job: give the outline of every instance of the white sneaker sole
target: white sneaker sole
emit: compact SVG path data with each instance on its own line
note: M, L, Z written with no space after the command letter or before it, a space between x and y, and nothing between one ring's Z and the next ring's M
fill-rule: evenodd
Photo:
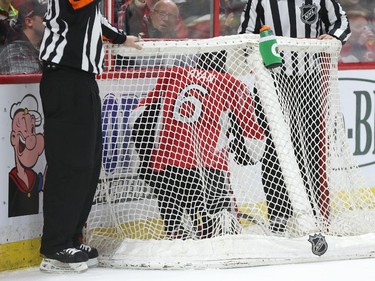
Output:
M57 260L45 258L44 257L40 265L40 271L50 273L66 273L71 272L80 273L85 271L88 269L88 265L86 262L74 263L63 263Z

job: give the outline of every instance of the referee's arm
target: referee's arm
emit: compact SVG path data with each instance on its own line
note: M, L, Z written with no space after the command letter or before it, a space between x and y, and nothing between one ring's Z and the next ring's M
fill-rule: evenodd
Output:
M325 32L339 40L344 44L348 39L351 33L349 22L346 15L345 11L341 7L335 0L325 0L325 6L322 7L322 11L321 15L325 28ZM325 39L324 34L319 37L321 39Z
M140 45L135 44L141 40L137 37L133 36L127 36L125 32L120 30L119 30L110 24L106 18L102 15L101 14L101 18L102 32L104 37L108 39L111 43L118 44L123 44L123 43L127 46L132 47L138 49L142 49ZM96 5L102 0L69 0L70 4L71 4L73 9L76 10L87 7L88 5L92 4Z
M124 46L131 47L140 50L142 49L142 46L138 44L141 40L140 38L132 35L126 35L125 31L119 30L110 24L106 18L102 15L101 17L101 21L103 36L111 42L111 43L116 44L124 44Z

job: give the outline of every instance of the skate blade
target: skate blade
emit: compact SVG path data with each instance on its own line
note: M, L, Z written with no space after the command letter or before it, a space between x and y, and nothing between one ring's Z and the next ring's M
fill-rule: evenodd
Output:
M44 258L41 263L40 265L40 269L42 272L53 273L70 273L68 272L76 273L80 273L85 271L89 268L86 262L76 263L63 263L59 261L52 259Z
M87 262L87 264L89 268L96 267L98 266L98 258L91 258L93 259L89 259Z

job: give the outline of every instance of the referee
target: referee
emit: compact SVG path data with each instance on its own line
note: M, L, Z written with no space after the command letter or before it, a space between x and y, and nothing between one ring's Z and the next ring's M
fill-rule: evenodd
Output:
M339 40L344 44L350 35L350 27L345 13L336 0L248 0L241 16L241 23L238 30L239 34L248 33L260 34L260 28L264 25L270 26L276 35L295 38L315 38L323 40ZM314 71L302 71L297 69L298 57L292 57L294 68L284 69L278 73L272 73L276 83L284 82L283 90L278 93L281 99L288 100L290 104L289 115L291 119L292 131L291 138L304 184L312 205L318 205L321 214L328 222L329 210L328 198L324 198L326 190L322 190L320 186L321 174L319 167L320 158L319 154L321 141L319 137L319 128L320 124L318 112L320 108L319 99L319 83L312 85L297 85L293 90L291 80L296 84L301 84L315 75L315 80L320 76ZM285 232L288 220L292 214L292 207L286 190L282 172L274 145L262 107L259 97L255 95L257 119L264 129L266 140L266 145L262 160L262 182L267 202L270 231L281 234ZM312 110L308 112L301 106L307 104ZM301 88L309 90L301 93ZM298 156L304 153L304 157ZM309 74L300 74L305 72ZM315 216L319 215L314 212Z
M44 222L40 252L43 257L40 269L47 272L85 271L90 265L96 265L98 254L97 250L81 243L82 230L89 214L98 182L101 164L102 141L101 124L101 104L98 87L95 76L103 71L103 63L104 53L102 49L102 35L113 43L141 49L136 36L128 36L123 32L111 26L101 13L100 8L100 0L49 0L47 12L44 19L45 31L40 50L40 57L44 64L42 77L40 85L40 92L44 114L45 151L48 168L46 176L43 204Z

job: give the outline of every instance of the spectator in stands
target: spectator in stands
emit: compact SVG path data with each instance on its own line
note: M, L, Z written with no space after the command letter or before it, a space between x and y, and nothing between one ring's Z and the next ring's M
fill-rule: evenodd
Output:
M150 8L154 6L157 1L160 1L158 0L146 0L146 3Z
M18 14L18 10L13 7L10 0L0 0L0 52L6 43L8 37L13 31L17 18Z
M203 0L187 0L183 3L179 3L179 7L181 7L180 9L182 8L181 12L185 18L189 16L192 17L200 17L211 13L212 5L211 1Z
M20 7L27 1L32 1L30 0L11 0L12 5L15 9L19 10ZM48 0L40 0L39 3L44 4L46 4Z
M375 23L375 1L373 0L362 0L363 2L363 6L368 12L369 20L374 23Z
M200 0L187 0L184 4L186 5L189 15L186 20L186 23L189 29L189 38L208 38L212 36L212 29L213 17L211 9L212 9L210 1ZM238 27L240 23L240 19L241 13L245 4L243 0L220 0L220 16L219 29L221 35L229 35L236 34Z
M238 28L240 24L240 19L241 13L244 7L245 3L239 0L224 0L223 7L225 17L224 22L224 32L220 32L225 34L226 35L232 35L237 33Z
M18 22L19 27L18 38L16 38L5 47L0 54L0 74L15 74L36 73L41 72L42 68L41 62L39 59L39 49L43 34L44 31L43 18L46 11L46 5L42 5L36 0L32 0L24 3L19 9Z
M117 27L125 32L130 35L139 36L143 38L148 38L148 17L150 13L150 9L157 0L128 0L125 4L121 6L120 10L118 13L118 20ZM116 65L122 67L126 67L133 66L137 63L133 58L116 55Z
M148 36L151 38L186 38L188 33L188 32L182 21L177 5L171 0L158 0L152 8L148 20Z
M338 2L341 4L342 8L346 11L350 11L352 9L358 9L360 6L362 9L361 0L339 0Z
M187 37L188 33L186 28L179 13L178 6L172 1L144 0L128 0L121 8L120 12L118 14L118 28L125 30L129 34L137 36L140 35L144 38L183 38ZM154 6L158 2L166 2L158 4L159 8L158 11L169 13L169 11L177 15L177 23L168 16L161 16L151 12ZM168 25L168 29L164 27Z
M183 17L187 19L185 21L189 31L189 38L208 38L212 36L212 5L211 1L201 0L187 0L185 4L186 7ZM185 14L189 13L189 15Z
M375 35L368 20L367 11L363 10L351 10L346 13L350 23L352 33L348 41L343 47L340 56L340 61L348 63L353 62L371 62L375 61Z
M375 1L373 0L338 0L338 1L342 6L344 10L344 11L348 12L353 11L363 10L368 14L369 18L373 18L375 15Z
M172 0L130 0L122 7L123 9L118 16L119 21L118 25L120 29L123 29L130 34L144 38L186 38L188 35L188 31L181 18L178 7ZM131 57L125 57L120 55L116 55L116 65L121 68L135 67L142 62L138 61ZM157 59L156 58L155 64L163 64L165 63Z
M128 34L137 36L142 33L144 37L148 37L147 18L150 13L150 9L146 0L130 0L124 4L120 9L121 9L118 15L118 28L124 30Z

